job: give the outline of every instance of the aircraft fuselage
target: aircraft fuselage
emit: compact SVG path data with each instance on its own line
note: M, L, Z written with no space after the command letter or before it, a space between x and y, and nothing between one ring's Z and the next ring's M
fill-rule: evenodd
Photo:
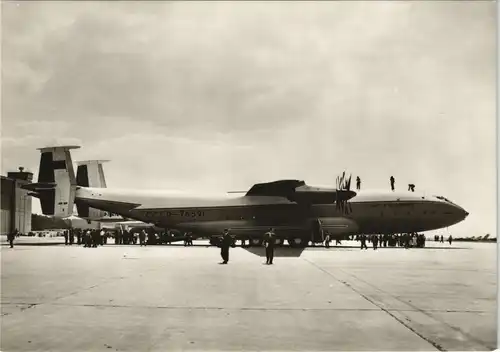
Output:
M447 227L459 222L467 216L467 212L462 208L446 200L410 192L373 192L367 191L359 192L349 203L352 211L347 215L340 212L334 204L301 205L282 197L256 196L193 197L188 195L168 192L129 190L116 190L109 188L90 188L80 187L76 193L76 202L82 202L96 208L148 223L153 223L160 227L191 231L201 235L218 235L225 228L230 228L233 235L250 237L262 235L270 227L274 227L278 236L287 236L300 235L311 231L312 220L321 219L323 229L334 235L343 235L363 233L398 233L427 231Z

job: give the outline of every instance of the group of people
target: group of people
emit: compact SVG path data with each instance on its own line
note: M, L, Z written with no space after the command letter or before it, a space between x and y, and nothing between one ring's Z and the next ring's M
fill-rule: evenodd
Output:
M389 179L390 184L392 192L393 191L395 191L395 179L392 175ZM356 189L359 191L361 188L361 180L359 176L357 176L356 179ZM415 190L415 184L411 183L409 184L408 185L408 191L414 192Z
M153 228L143 229L139 229L124 229L116 230L113 235L115 244L136 244L141 242L141 236L144 235L144 244L154 245L159 244L171 244L176 238L172 231L163 231L158 233ZM193 245L191 233L187 233L184 239L184 246L191 246Z
M108 244L108 238L114 237L115 241L115 244L137 244L138 241L141 246L146 246L147 233L143 230L135 233L125 230L118 235L117 233L113 234L112 231L104 229L85 229L71 228L62 232L65 240L65 245L73 245L76 237L76 244L79 245L83 244L85 248L96 248L100 245Z
M395 191L395 179L392 175L389 180L391 186L391 190L394 191ZM415 184L411 183L409 184L408 185L408 191L415 192Z
M406 233L402 234L396 234L374 235L366 235L362 234L356 236L355 240L360 242L361 246L361 249L368 249L366 242L371 242L374 250L380 247L393 247L397 246L407 248L414 247L421 248L425 247L426 238L424 234L412 233Z
M110 235L107 231L103 230L93 229L79 229L71 228L63 231L63 236L65 240L65 245L74 245L76 237L76 244L79 245L83 244L87 248L97 248L98 245L102 245L107 243L107 240Z
M435 235L434 237L434 241L437 242L444 243L444 237L443 235L439 236L440 235ZM450 235L447 240L451 246L453 239L451 235Z
M221 264L228 264L229 258L229 249L236 246L236 241L234 237L230 235L229 230L225 229L222 236L216 240L217 246L221 248L221 254L222 260ZM273 228L270 228L268 232L265 233L263 240L263 244L266 249L266 265L272 265L273 263L275 246L276 242L276 236Z

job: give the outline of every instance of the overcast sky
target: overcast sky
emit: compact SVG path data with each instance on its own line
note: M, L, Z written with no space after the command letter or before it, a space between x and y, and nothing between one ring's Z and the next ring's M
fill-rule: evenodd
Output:
M2 175L22 165L37 173L39 153L35 148L56 143L75 143L83 147L73 153L73 159L106 158L113 161L105 165L108 187L158 188L221 191L248 189L253 183L285 178L303 179L309 184L334 185L336 176L345 170L361 177L364 188L389 188L388 178L394 174L397 188L406 189L408 183L416 183L416 189L444 196L466 208L471 214L466 221L449 229L453 235L482 235L495 232L496 206L495 139L495 2L415 2L247 2L51 2L2 2ZM33 211L40 212L37 200Z

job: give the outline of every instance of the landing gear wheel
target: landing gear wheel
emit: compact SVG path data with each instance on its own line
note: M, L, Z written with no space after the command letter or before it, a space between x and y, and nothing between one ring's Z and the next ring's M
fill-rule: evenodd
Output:
M289 238L287 241L291 248L304 248L307 246L308 242L308 241L303 238Z
M252 246L262 246L262 241L263 243L262 239L254 238L253 238L249 240L249 245Z

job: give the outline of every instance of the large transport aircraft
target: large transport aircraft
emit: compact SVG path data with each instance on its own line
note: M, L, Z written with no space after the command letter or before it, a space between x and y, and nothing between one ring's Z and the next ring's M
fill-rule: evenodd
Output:
M415 192L371 191L353 192L350 188L350 179L338 179L336 188L310 187L303 181L290 179L256 184L243 195L231 193L214 197L204 197L173 191L121 189L106 188L102 174L102 161L97 161L79 169L75 178L70 150L80 148L77 146L40 147L41 155L38 182L22 186L31 191L30 195L40 199L42 211L45 215L64 217L70 215L75 203L80 217L97 217L106 212L126 218L153 224L158 227L193 233L194 238L219 236L224 229L230 229L230 233L238 239L247 239L252 246L261 244L264 233L271 227L275 229L278 245L283 244L285 240L293 247L305 247L309 241L322 242L319 226L333 238L359 234L386 234L419 232L440 229L459 223L468 216L468 212L456 204L441 196L429 196ZM89 173L90 169L101 170L99 175ZM101 180L93 183L89 180Z

